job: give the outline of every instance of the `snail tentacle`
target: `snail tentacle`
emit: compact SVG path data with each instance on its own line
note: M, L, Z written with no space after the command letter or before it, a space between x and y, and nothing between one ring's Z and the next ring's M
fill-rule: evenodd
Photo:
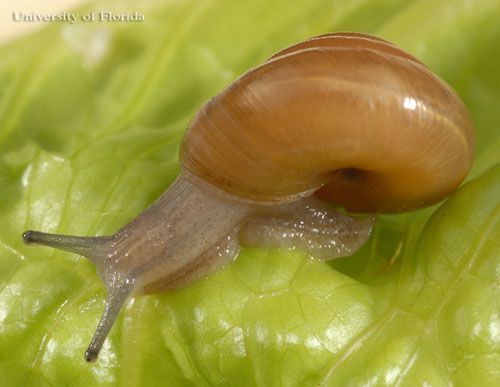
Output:
M112 237L88 237L65 235L47 233L29 230L23 233L23 241L27 244L33 244L56 248L62 250L74 253L86 257L94 263L97 264L102 261L105 246L110 243Z
M134 279L124 278L115 278L115 284L107 288L108 293L104 311L101 317L93 337L85 353L85 359L87 362L91 362L95 361L116 319L129 295L132 291L134 286Z

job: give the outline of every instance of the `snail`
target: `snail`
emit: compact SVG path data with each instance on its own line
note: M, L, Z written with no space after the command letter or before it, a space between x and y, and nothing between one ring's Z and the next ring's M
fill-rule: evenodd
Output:
M190 123L180 149L181 173L165 192L145 211L111 236L81 237L27 231L22 235L26 243L53 247L85 256L95 264L107 288L105 309L85 355L86 361L94 361L126 299L132 294L147 294L182 288L218 270L237 256L240 244L300 249L319 259L330 259L351 254L368 240L377 213L394 213L414 210L440 201L458 187L471 167L474 151L474 128L469 112L457 94L417 59L385 40L361 33L328 33L282 49L259 66L245 73L201 108ZM329 202L352 212L370 214L360 218L336 209Z

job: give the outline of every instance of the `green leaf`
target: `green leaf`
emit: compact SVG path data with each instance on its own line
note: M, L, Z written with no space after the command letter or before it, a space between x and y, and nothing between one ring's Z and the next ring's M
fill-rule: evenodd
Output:
M151 1L141 3L130 1L90 3L77 12L99 10L144 12L143 23L95 23L57 24L0 48L0 213L3 227L0 236L0 378L4 385L170 385L307 386L326 385L500 385L499 285L500 117L500 57L493 54L500 41L500 1L403 0L302 0L296 1L232 0ZM103 308L104 289L93 266L81 257L44 248L23 247L20 233L27 229L82 235L110 234L153 202L178 174L177 152L184 130L197 108L241 73L259 63L279 48L313 35L336 30L356 30L374 33L395 42L419 57L456 89L470 109L477 127L477 158L468 182L440 207L380 219L371 240L355 256L328 263L311 260L299 252L245 248L235 263L183 291L131 299L115 325L97 363L89 365L82 358Z

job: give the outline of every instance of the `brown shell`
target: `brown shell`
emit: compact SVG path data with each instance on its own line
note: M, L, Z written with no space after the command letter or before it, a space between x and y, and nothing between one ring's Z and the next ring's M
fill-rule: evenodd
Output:
M473 163L474 127L467 109L456 93L445 83L415 58L382 39L358 33L334 33L316 37L278 52L262 65L248 72L211 100L199 111L191 123L181 148L181 162L183 170L229 193L250 200L272 202L289 199L316 191L317 196L353 211L384 212L400 212L432 204L444 198L461 183Z

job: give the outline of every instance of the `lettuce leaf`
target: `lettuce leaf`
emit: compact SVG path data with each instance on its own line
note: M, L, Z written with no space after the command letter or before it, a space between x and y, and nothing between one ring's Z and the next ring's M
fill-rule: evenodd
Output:
M500 109L500 57L493 54L500 41L499 0L339 1L326 0L268 1L261 0L151 1L140 3L129 1L100 1L78 9L79 14L95 10L144 12L146 22L57 24L0 48L0 208L2 223L0 238L0 378L4 385L175 385L282 385L291 386L336 385L500 385L500 353L499 285ZM382 217L370 241L355 256L328 263L311 260L299 252L244 248L237 261L214 275L180 292L131 299L114 327L97 364L87 365L82 356L102 311L105 292L93 266L81 257L48 249L23 247L20 234L26 229L82 235L109 234L134 217L165 189L178 173L177 148L190 117L207 100L245 70L261 62L275 50L306 37L333 30L357 30L377 34L396 43L419 57L456 89L470 109L477 126L477 159L469 180L441 206L403 215Z

